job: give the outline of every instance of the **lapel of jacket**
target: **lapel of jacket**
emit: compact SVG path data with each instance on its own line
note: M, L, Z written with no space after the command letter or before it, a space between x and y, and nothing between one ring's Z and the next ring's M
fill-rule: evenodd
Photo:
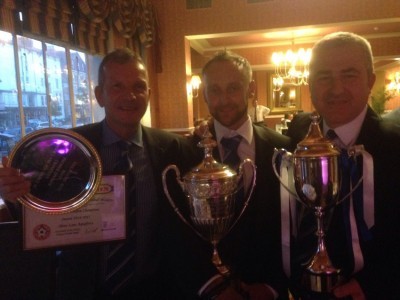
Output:
M376 145L376 141L378 140L370 137L373 137L381 135L376 131L379 129L379 116L373 111L371 107L368 107L368 109L359 134L356 140L356 144L359 145L364 145L366 149L371 148L368 146L372 145Z
M262 127L253 125L253 132L255 144L255 163L258 167L258 169L262 168L266 168L268 167L267 163L272 163L272 161L269 161L264 158L271 157L272 157L272 152L273 148L270 141L268 137L267 131L263 128Z
M158 169L157 173L158 172L162 172L163 164L162 158L164 158L165 149L160 141L159 136L157 131L153 130L151 128L144 126L142 126L143 132L143 139L147 146L147 148L150 158L153 169L154 170Z

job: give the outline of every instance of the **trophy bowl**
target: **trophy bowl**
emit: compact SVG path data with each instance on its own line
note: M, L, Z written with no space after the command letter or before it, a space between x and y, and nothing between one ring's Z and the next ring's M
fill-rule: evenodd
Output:
M238 172L231 169L226 165L216 162L212 156L212 148L218 144L211 137L208 129L197 146L204 148L204 158L202 162L181 178L179 170L176 165L170 165L163 171L162 178L164 191L172 207L182 221L191 228L194 232L213 246L213 254L212 261L222 275L229 276L230 272L229 268L223 264L218 253L217 247L220 240L227 235L240 218L245 210L248 204L254 189L256 178L256 168L254 164L250 159L246 159L241 162ZM189 213L189 218L185 217L170 195L166 181L166 175L170 170L174 170L176 174L176 179L187 199L186 203ZM252 178L250 186L247 190L247 195L245 201L241 201L237 196L239 188L241 190L244 180L244 165L250 164L252 171Z

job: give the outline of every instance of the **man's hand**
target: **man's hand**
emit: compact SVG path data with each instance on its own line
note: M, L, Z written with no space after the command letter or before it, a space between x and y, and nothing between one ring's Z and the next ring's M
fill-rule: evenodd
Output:
M337 287L333 290L333 294L338 298L343 298L348 296L352 297L353 300L365 300L366 298L361 287L358 282L354 279L351 279L349 282L344 284Z
M0 170L0 197L4 200L9 201L14 203L17 201L17 197L21 196L25 194L29 193L31 185L30 181L24 178L17 169L8 167L8 158L3 156L2 161L3 166Z

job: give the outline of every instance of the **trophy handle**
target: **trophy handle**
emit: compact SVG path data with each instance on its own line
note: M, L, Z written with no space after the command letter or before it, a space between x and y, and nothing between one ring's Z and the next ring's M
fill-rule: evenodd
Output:
M276 176L280 182L281 184L289 193L291 195L297 200L303 203L303 202L298 196L296 192L292 190L287 186L288 182L285 182L281 177L278 171L277 170L277 166L281 167L282 165L288 167L292 166L292 154L286 150L284 149L276 149L275 147L274 152L272 158L272 164L273 170ZM280 161L277 160L280 159Z
M240 219L247 207L254 190L256 183L256 166L254 162L250 159L247 158L242 161L239 167L238 172L239 175L237 181L238 183L244 176L244 168L243 168L245 164L250 164L252 168L252 177L250 189L247 195L246 199L240 212L238 216L229 229L227 233L228 234L232 228L233 228Z
M166 167L162 173L162 179L163 189L166 196L168 200L174 211L182 221L194 231L197 235L206 240L194 227L190 222L188 222L186 218L185 218L172 198L169 193L166 179L166 175L170 170L174 170L176 175L176 179L182 190L186 195L186 193L184 183L181 179L180 172L177 166L175 165L170 165Z
M362 154L364 150L364 146L362 145L357 145L350 147L347 152L349 157L353 157L355 159L357 156L362 155ZM351 187L349 193L347 194L341 199L336 203L339 204L349 198L360 185L363 181L363 176L361 176L361 177L358 181L354 187Z

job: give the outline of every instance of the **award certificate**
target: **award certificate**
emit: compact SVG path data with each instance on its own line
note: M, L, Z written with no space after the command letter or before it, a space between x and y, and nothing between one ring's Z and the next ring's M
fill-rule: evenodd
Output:
M126 238L125 180L125 176L122 175L102 176L101 183L94 196L83 206L78 209L68 213L60 214L45 214L42 212L23 205L23 244L24 250L55 247L91 243L104 242L114 240L121 240Z

